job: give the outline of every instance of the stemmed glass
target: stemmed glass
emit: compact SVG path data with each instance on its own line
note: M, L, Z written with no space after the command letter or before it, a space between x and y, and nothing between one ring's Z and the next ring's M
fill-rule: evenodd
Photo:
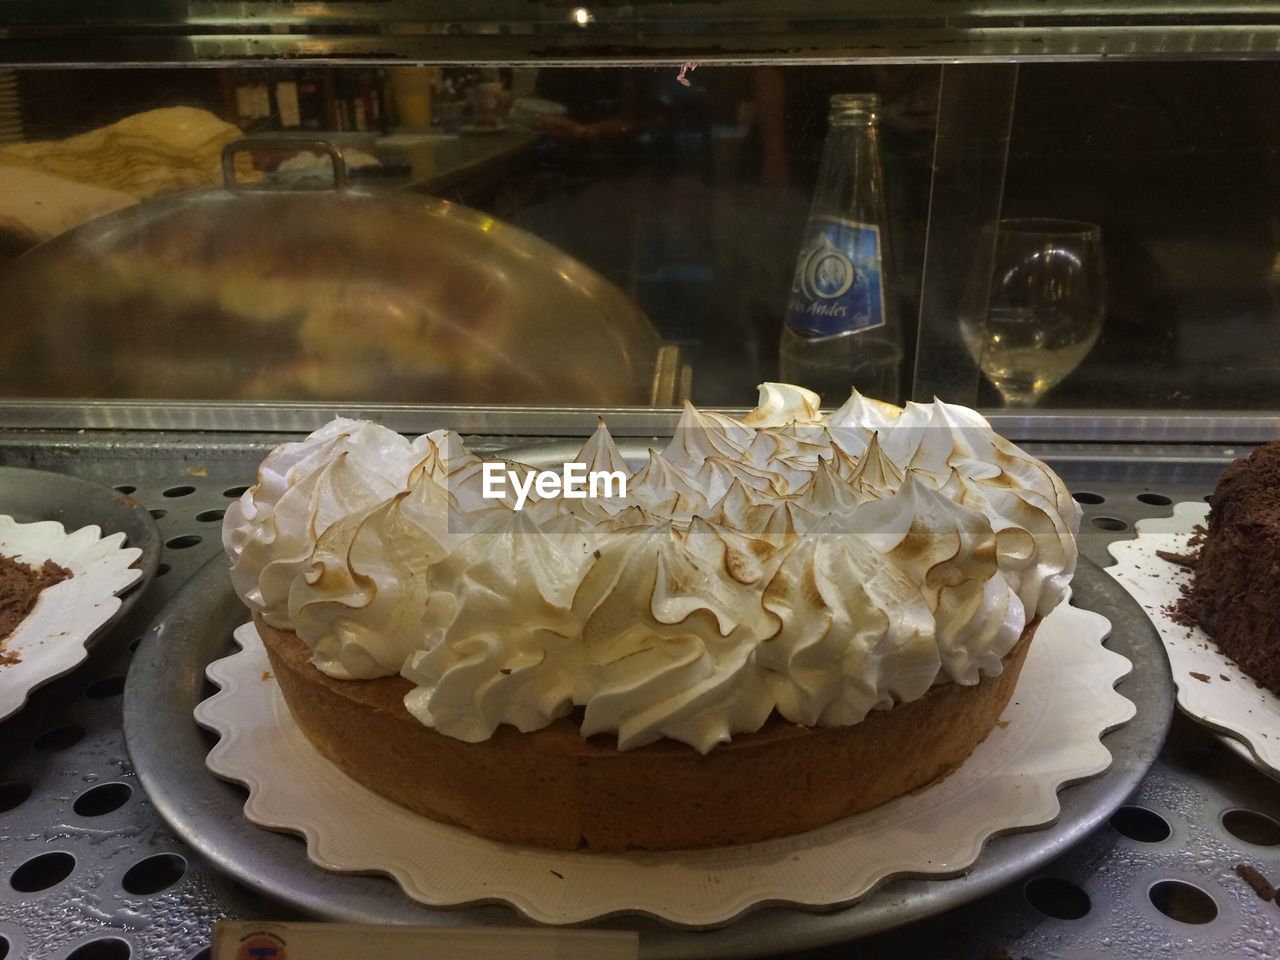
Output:
M1030 407L1079 365L1098 340L1105 313L1104 275L1100 227L1080 221L1044 219L1012 219L1000 221L995 229L993 262L985 308L976 292L986 290L988 284L973 282L960 318L961 334L976 363L1009 407Z

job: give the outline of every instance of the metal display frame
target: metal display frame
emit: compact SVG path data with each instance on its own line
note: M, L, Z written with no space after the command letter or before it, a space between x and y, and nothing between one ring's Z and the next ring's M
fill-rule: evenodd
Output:
M220 917L299 918L296 909L232 879L167 827L125 753L121 689L147 625L209 558L219 555L219 513L274 443L321 425L337 412L335 405L0 399L0 463L51 470L113 486L142 503L157 520L164 543L156 578L77 670L43 688L0 731L0 960L208 960L209 925ZM422 5L409 2L285 5L256 0L157 0L91 16L84 0L13 0L0 15L0 69L451 63L506 66L711 63L944 64L948 132L963 137L966 95L988 84L1006 108L1019 62L1280 59L1280 4L1233 3L996 3L964 12L944 0L845 4L838 28L804 29L802 0L749 0L737 6L779 18L773 34L724 25L725 4L684 4L683 15L713 29L661 31L643 23L648 3L604 5L593 26L507 33L395 34L385 20L418 21ZM1023 956L1131 960L1170 954L1195 960L1266 956L1280 937L1280 913L1233 873L1240 862L1280 880L1280 784L1245 764L1215 736L1178 714L1159 757L1122 808L1147 826L1136 831L1114 816L1034 873L941 916L788 959ZM1076 410L992 413L993 427L1051 462L1085 506L1081 553L1106 566L1108 543L1130 536L1137 519L1167 514L1170 502L1205 497L1226 464L1256 443L1280 437L1280 413ZM405 433L451 426L479 453L539 438L584 437L602 412L617 436L654 437L670 431L680 411L441 407L344 403L346 415L375 418ZM933 335L949 335L955 255L966 248L964 221L990 217L1000 198L990 190L972 193L963 138L939 143L921 314L922 367L940 371ZM13 876L48 853L67 853L76 862L69 875L33 890L17 890ZM781 910L776 932L797 950L817 942L811 931L840 917ZM699 939L699 956L750 950L751 919ZM1155 896L1165 883L1209 897L1212 913L1195 915ZM458 3L454 22L501 18L515 8L504 0ZM1076 892L1076 910L1036 895L1041 880ZM195 668L180 676L174 696L199 696L203 679ZM979 182L996 181L1005 157L993 144ZM139 885L136 874L159 861L182 868ZM529 16L570 15L576 5L543 2ZM273 24L267 15L292 16L302 9L331 18ZM978 103L978 118L997 134L1005 118ZM106 786L123 798L114 806L85 804ZM946 372L958 390L978 375L968 367ZM1233 813L1253 818L1254 830L1240 832L1228 822ZM477 908L510 919L511 910Z
M613 63L661 65L679 61L801 63L817 61L927 63L1121 59L1266 58L1280 55L1280 18L1274 5L1237 2L1138 2L1123 5L1067 0L1052 3L998 2L963 7L941 0L844 4L739 0L731 5L710 2L597 4L479 0L435 5L428 15L408 0L369 3L281 4L263 0L163 0L110 6L75 0L8 0L0 26L0 61L44 66L197 63L255 63L267 59L301 59L320 64L414 63L523 65Z
M408 433L441 428L513 442L551 437L586 437L595 427L599 417L605 418L613 435L620 437L669 437L682 412L678 407L623 407L503 406L395 403L159 401L152 400L0 399L0 444L5 430L27 431L21 441L59 448L99 449L121 444L132 447L152 441L165 450L171 437L221 445L246 443L270 450L273 435L308 432L321 426L340 411L343 416L376 420L389 428ZM1101 444L1140 444L1143 451L1165 444L1168 457L1185 457L1213 445L1255 444L1280 437L1280 413L1229 410L1180 413L1144 410L1071 409L1017 411L980 409L997 433L1017 442L1069 443L1111 458L1131 456L1136 450L1103 448ZM717 411L741 417L749 407L715 407Z

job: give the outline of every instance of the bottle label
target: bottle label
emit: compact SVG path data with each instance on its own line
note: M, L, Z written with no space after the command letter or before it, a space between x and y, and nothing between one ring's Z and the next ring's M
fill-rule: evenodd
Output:
M806 337L822 337L875 328L886 324L881 272L880 230L877 225L826 217L814 217L809 221L795 272L786 323L796 333Z

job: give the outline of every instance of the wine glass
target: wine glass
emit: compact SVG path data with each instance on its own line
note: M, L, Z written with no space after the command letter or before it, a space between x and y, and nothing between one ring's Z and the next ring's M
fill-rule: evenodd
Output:
M1098 340L1105 313L1104 276L1100 226L1084 222L1036 218L1002 220L994 227L994 242L984 244L984 249L995 248L985 309L974 295L961 314L961 334L976 363L1009 407L1030 407L1079 365ZM986 283L974 283L973 290L988 290Z

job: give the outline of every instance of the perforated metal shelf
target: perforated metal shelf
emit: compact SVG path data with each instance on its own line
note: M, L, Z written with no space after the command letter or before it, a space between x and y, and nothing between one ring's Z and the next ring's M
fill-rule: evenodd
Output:
M207 435L198 441L122 435L110 443L11 437L0 440L0 463L72 473L128 492L153 511L166 542L159 575L139 604L77 671L37 692L22 713L0 725L0 957L58 960L192 960L206 956L210 924L223 916L289 918L292 912L220 875L176 839L151 808L130 768L121 731L121 689L136 640L178 586L220 547L220 516L277 438ZM1213 735L1178 715L1161 758L1112 823L1026 881L931 921L850 944L801 955L806 959L916 956L1046 958L1260 958L1280 955L1280 905L1262 899L1235 872L1236 864L1250 864L1273 882L1280 882L1280 784L1250 767ZM1185 461L1096 458L1057 463L1086 509L1081 541L1083 553L1106 566L1108 541L1128 536L1136 519L1167 514L1171 503L1207 495L1221 465L1192 450ZM507 445L503 438L487 438L473 446L485 451Z

